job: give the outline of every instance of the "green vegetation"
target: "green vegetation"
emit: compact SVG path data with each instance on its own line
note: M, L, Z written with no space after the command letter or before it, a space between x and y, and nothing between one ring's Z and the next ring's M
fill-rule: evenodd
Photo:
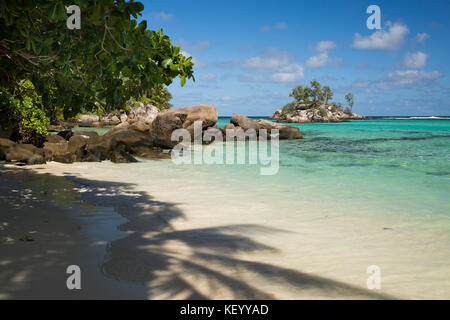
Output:
M352 93L348 93L345 97L346 100L350 108L350 112L352 113L352 109L354 102L354 95Z
M296 109L296 104L295 102L291 102L287 104L282 108L282 113L291 113L295 111Z
M300 85L292 89L292 90L289 96L294 98L298 102L302 102L306 104L310 104L317 105L325 103L328 104L328 101L331 100L334 94L329 86L322 87L318 81L314 80L310 82L310 86L304 86L304 87Z
M291 90L289 96L296 100L285 105L282 109L282 114L291 113L295 111L299 103L309 105L309 108L318 109L322 116L326 116L327 112L324 108L318 106L324 105L329 106L329 101L333 99L334 93L328 85L322 86L317 80L312 80L309 85L304 85L306 86L299 85ZM332 112L343 111L342 103L331 102ZM351 109L353 105L353 94L349 93L345 97L350 107L349 113L352 114Z
M4 88L0 88L0 114L8 116L3 124L6 128L10 128L16 125L22 126L24 128L34 130L38 135L43 135L47 133L47 128L49 124L49 119L47 118L43 109L41 96L37 94L31 81L26 80L19 82L17 87L13 90Z
M139 100L145 97L161 108L169 107L170 93L163 87L170 85L177 76L183 86L187 79L193 79L193 61L180 53L181 47L173 46L169 37L161 30L155 31L147 29L147 22L144 20L138 24L136 20L143 9L143 3L123 0L40 0L34 1L0 0L0 86L4 102L9 101L6 96L29 102L20 90L24 79L29 79L34 91L32 102L35 109L42 111L46 117L53 120L59 117L66 118L72 117L82 111L97 113L125 108L126 102L132 98ZM66 22L68 15L66 11L69 5L78 5L81 10L81 29L67 29ZM11 112L15 107L2 105L0 124L4 125L10 119L16 119ZM34 112L33 119L41 118L42 114ZM36 131L45 132L36 127Z

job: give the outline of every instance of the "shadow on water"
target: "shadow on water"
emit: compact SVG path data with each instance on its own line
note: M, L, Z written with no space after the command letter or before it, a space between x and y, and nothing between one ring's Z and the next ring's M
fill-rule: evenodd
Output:
M175 219L187 219L176 202L162 202L154 199L146 193L135 190L135 185L131 184L85 179L73 176L64 176L75 185L80 199L93 205L113 207L128 221L120 225L118 229L125 232L123 237L110 242L107 249L108 255L102 267L105 276L129 284L142 284L147 287L146 298L204 299L220 297L227 299L274 299L278 296L266 288L286 289L297 294L292 299L301 298L306 291L313 292L313 296L333 298L393 299L394 297L374 292L331 279L282 267L276 265L278 250L250 238L253 233L272 233L287 232L258 224L236 224L205 228L175 229L172 224ZM38 182L47 186L49 194L63 191L51 189L62 188L53 182L65 179L47 174L39 174ZM11 270L6 266L0 266L0 287L8 286L12 278L23 271L19 269ZM256 252L272 254L274 263L256 262L236 257ZM34 260L20 257L29 277L38 277L43 275L33 274L34 269L42 270L39 265L32 266ZM60 258L50 257L46 260L40 259L39 263L68 265L63 254ZM15 258L1 256L2 260ZM211 209L211 221L215 213ZM256 285L256 283L266 283L267 285Z

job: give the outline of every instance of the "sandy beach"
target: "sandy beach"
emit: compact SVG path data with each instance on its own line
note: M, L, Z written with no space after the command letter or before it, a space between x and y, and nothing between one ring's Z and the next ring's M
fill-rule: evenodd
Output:
M2 215L0 257L0 299L205 299L263 299L290 298L386 298L390 297L318 276L261 262L232 258L232 251L274 251L244 235L220 233L220 228L187 233L174 229L169 220L182 217L183 213L172 203L159 202L143 192L138 192L123 184L96 181L68 175L54 168L34 166L31 170L4 165L1 169L1 199ZM66 286L66 267L73 264L79 265L82 271L82 290L68 290Z
M155 189L161 179L166 179L168 191L154 192L159 195L154 198L148 187L124 181L128 167L105 163L99 164L76 164L66 165L57 163L21 168L3 165L1 171L2 215L0 277L1 299L29 298L146 299L394 299L398 298L445 297L447 285L436 288L433 281L439 281L440 274L423 273L420 264L405 269L396 257L401 251L404 255L402 264L416 257L433 257L446 252L424 252L408 248L405 238L418 244L426 243L426 239L413 239L405 232L386 238L390 233L380 233L383 224L366 226L360 225L355 229L340 230L340 221L299 219L300 223L292 226L291 230L279 228L281 220L268 220L262 207L254 211L261 219L257 221L252 209L239 218L231 205L208 209L211 204L205 200L199 207L198 187L195 183L180 187L178 199L168 200L175 194L174 175L154 172L151 183ZM366 268L376 258L391 271L386 275L383 290L369 290L365 287L367 277ZM82 271L82 290L69 291L66 287L66 267L73 264L79 265ZM422 293L414 290L428 282L429 288ZM382 246L367 251L369 244ZM24 236L31 237L34 241L22 241ZM392 240L398 245L387 250ZM137 175L141 167L133 167ZM185 193L186 188L194 193Z

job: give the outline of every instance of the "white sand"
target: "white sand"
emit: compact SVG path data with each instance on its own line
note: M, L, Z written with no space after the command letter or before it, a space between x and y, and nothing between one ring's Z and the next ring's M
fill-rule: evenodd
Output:
M431 239L413 237L415 230L402 229L398 232L383 231L383 222L370 221L368 225L352 225L353 221L339 218L299 216L295 224L284 215L266 207L266 203L248 199L247 210L242 203L247 196L230 193L209 181L199 184L178 172L155 165L150 168L143 164L116 165L106 162L64 165L57 163L30 167L42 177L33 183L32 179L22 182L25 188L31 186L39 193L45 186L53 195L47 199L59 203L58 207L47 202L42 203L42 210L51 216L52 224L46 230L39 220L26 227L27 216L39 216L39 207L20 210L20 222L13 223L12 212L6 215L11 238L18 239L25 231L38 230L42 235L32 242L15 241L7 251L5 241L0 248L0 285L0 293L4 298L27 297L40 297L39 289L47 297L76 298L83 294L90 298L202 299L344 299L449 298L448 266L429 268L429 260L444 261L448 250L446 238L442 238L443 250L431 251L424 250ZM66 264L80 264L85 275L85 287L78 295L65 289L65 269ZM372 264L380 264L382 268L382 290L368 290L366 286L366 267ZM7 282L21 269L26 269L14 284ZM54 248L64 253L54 258L47 252ZM13 232L12 225L21 226L22 230ZM105 244L109 242L108 255L105 260ZM36 263L29 257L41 254ZM37 269L48 261L49 268ZM81 223L81 230L69 232ZM216 197L208 197L208 191L215 192ZM19 251L19 245L30 251ZM48 285L45 279L50 279L54 285ZM63 224L61 216L69 216ZM118 217L114 210L120 213L125 219ZM46 242L42 241L44 234L48 237ZM54 176L65 176L68 181ZM8 194L3 188L0 195ZM440 239L433 238L438 246ZM78 195L82 201L73 200Z

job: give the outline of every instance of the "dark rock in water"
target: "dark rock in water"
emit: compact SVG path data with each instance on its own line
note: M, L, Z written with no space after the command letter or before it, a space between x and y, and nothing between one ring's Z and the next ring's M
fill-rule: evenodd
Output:
M58 136L60 136L66 140L69 141L70 139L73 135L74 134L72 130L68 129L70 130L64 130L57 133Z
M255 130L259 136L259 130L263 129L267 130L268 136L267 138L270 139L270 135L272 132L272 130L279 130L279 139L302 139L302 134L298 128L292 127L288 125L277 123L270 121L262 119L258 120L253 120L243 115L233 114L233 115L230 121L234 126L238 126L245 130Z
M189 131L192 141L194 138L194 124L197 120L202 122L202 130L204 130L215 125L218 119L217 109L211 105L198 105L183 108L166 110L160 112L150 126L150 133L154 136L155 144L162 147L171 148L175 146L178 142L170 140L173 132L174 131L182 128Z
M132 154L139 156L153 150L154 142L150 134L139 131L129 129L119 131L107 137L110 141L111 150L120 150L124 145L124 150Z
M137 160L129 153L125 150L127 146L123 145L121 145L110 152L110 160L115 163L128 163L137 162Z
M252 120L245 116L241 115L235 113L235 114L232 115L230 122L231 123L235 126L241 127L242 129L246 130L251 129L255 129L255 130L259 129L258 123L256 121Z
M88 143L86 147L86 153L88 156L93 155L94 157L99 159L99 161L108 160L110 157L110 141L109 137L105 137L104 136L100 137L90 138Z

